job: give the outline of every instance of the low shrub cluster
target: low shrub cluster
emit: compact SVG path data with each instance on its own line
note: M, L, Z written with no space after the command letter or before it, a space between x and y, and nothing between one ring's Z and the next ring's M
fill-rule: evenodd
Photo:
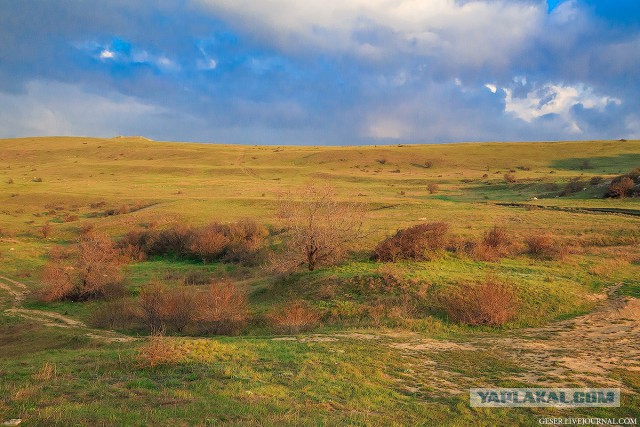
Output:
M536 258L543 260L562 260L568 253L568 248L558 239L547 233L542 233L540 234L534 234L525 238L524 242L526 246L526 253Z
M290 302L268 314L268 320L277 333L294 334L310 330L318 325L321 317L320 313L314 309L304 300L298 300Z
M142 314L135 300L127 298L123 298L105 302L93 311L91 317L91 324L96 327L110 329L125 329L141 318Z
M228 262L238 262L251 265L256 264L260 261L261 254L268 232L266 228L251 220L242 220L234 223L226 224L214 222L204 227L197 228L178 225L160 230L151 229L134 231L129 232L119 241L118 246L135 260L153 256L172 256L180 258L198 259L206 263L220 260Z
M466 241L463 248L467 255L477 261L496 261L502 258L513 255L518 252L518 246L513 239L504 228L495 226L483 234L482 238L477 241L471 240Z
M245 327L249 317L247 294L237 289L231 282L225 281L213 282L205 294L198 301L196 319L202 331L208 334L215 334L234 335L238 333Z
M559 194L561 196L569 196L577 193L586 189L589 183L579 178L575 178L570 180Z
M50 260L43 270L42 281L45 286L40 292L39 296L41 300L46 301L67 300L78 301L116 296L123 293L123 283L122 266L125 260L120 251L114 246L112 241L108 236L96 233L90 233L79 238L78 243L68 250L57 249L52 251Z
M508 183L513 183L517 182L517 180L516 176L512 173L505 173L503 177L505 182Z
M249 317L246 294L238 289L232 282L224 281L213 281L206 290L198 290L184 285L171 288L157 282L152 282L141 289L139 301L139 314L146 327L153 333L168 331L182 333L188 330L196 333L207 334L235 335L241 332L246 325Z
M439 251L446 250L450 252L467 256L476 261L496 261L506 257L524 253L543 260L561 260L570 252L565 243L548 233L535 233L527 236L522 243L509 234L506 229L496 226L486 231L480 239L466 239L459 236L447 234L450 226L446 223L429 223L413 226L402 230L378 244L374 251L374 259L386 262L395 262L403 260L421 261L433 259Z
M184 350L177 346L161 333L155 333L148 337L145 343L137 350L136 358L141 367L153 367L163 365L170 365L180 363L184 361L186 355Z
M383 265L372 275L357 275L349 278L343 281L343 285L352 292L358 295L374 295L378 294L389 295L408 292L411 288L416 286L419 282L415 280L405 278L403 272L397 270L391 265Z
M497 326L503 325L515 317L519 304L516 294L512 286L489 278L486 282L471 284L464 284L440 297L441 305L450 320L455 322L474 326L478 325Z
M238 335L245 330L251 318L248 306L247 294L228 280L216 280L204 289L183 285L173 287L157 282L151 282L140 289L139 299L125 298L106 302L96 308L92 313L91 324L96 327L114 329L133 329L144 328L152 335L162 335L169 333L204 335ZM277 307L256 319L267 324L275 333L294 334L307 331L319 325L323 313L302 300L294 300Z
M611 182L605 195L605 197L614 198L635 197L640 196L640 168L635 168L635 169L626 174L614 178Z
M397 232L392 236L379 243L374 251L375 260L394 262L400 260L426 260L431 258L436 251L445 249L448 241L449 224L441 222L419 224Z

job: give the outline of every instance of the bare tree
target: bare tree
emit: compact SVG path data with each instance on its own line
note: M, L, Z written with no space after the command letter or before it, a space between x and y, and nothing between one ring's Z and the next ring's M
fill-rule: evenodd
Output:
M342 202L337 200L335 192L331 187L311 186L285 194L280 198L279 215L285 229L283 240L284 251L271 256L271 265L275 271L292 271L305 264L310 272L320 265L331 265L342 260L353 243L364 236L363 227L365 211L362 205L352 202Z

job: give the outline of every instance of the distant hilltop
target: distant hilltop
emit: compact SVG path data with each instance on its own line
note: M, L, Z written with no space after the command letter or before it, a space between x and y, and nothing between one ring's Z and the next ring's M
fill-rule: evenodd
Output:
M130 140L149 141L153 141L152 139L141 136L124 136L120 135L113 138L111 139L118 140Z

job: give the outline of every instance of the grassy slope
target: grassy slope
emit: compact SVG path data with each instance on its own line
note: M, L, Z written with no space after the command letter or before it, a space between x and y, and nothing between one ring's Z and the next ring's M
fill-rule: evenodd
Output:
M447 258L436 262L400 266L405 272L442 286L494 274L517 282L528 305L513 327L533 325L590 308L586 295L611 283L624 282L623 293L638 295L638 264L625 264L625 271L612 271L617 250L640 258L637 247L620 246L625 237L640 234L640 217L498 207L494 202L525 202L544 193L543 183L563 183L574 177L612 176L640 165L640 142L507 143L388 147L255 147L152 142L138 139L32 138L0 141L0 226L5 236L0 239L0 273L34 285L50 245L72 241L80 224L91 223L115 235L145 222L183 220L199 225L212 219L233 220L246 215L271 224L278 191L318 181L336 186L342 198L362 201L370 207L371 244L387 234L423 219L450 221L456 233L476 236L495 223L505 225L517 235L545 228L568 238L606 238L619 246L571 257L568 263L535 263L524 256L494 264ZM137 370L129 357L137 343L99 346L74 332L48 329L1 315L0 366L0 418L19 414L37 424L117 424L140 425L189 419L191 424L216 419L229 423L300 424L364 424L487 425L533 424L535 414L550 415L551 411L471 411L463 398L434 397L407 392L402 379L416 362L374 342L296 343L257 337L209 340L208 360L174 367ZM288 285L255 278L253 302L258 311L292 295L315 299L315 280L373 273L379 266L366 261L300 275ZM539 199L536 204L575 207L620 207L640 210L639 201L595 199L591 190L570 197ZM132 266L129 275L134 286L190 265L156 261ZM406 327L431 336L463 337L473 331L443 325L440 321L417 321ZM127 214L93 218L94 214L126 204L149 206ZM35 375L46 360L59 368L56 378L43 383ZM86 319L88 308L62 304L46 307ZM629 415L629 409L614 411L581 411L579 415ZM48 220L54 225L52 236L44 241L37 231ZM505 185L502 175L514 168L518 183ZM355 303L345 289L332 304ZM431 196L425 188L431 182L439 183L440 191ZM579 170L585 159L590 159L593 169ZM78 215L78 221L62 222L66 215ZM464 353L451 356L464 365ZM105 207L90 207L104 200ZM211 273L224 266L210 266Z

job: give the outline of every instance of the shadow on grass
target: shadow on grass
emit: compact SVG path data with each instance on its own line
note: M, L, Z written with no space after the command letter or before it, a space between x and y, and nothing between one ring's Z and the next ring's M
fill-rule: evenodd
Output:
M553 161L550 165L552 168L564 170L593 172L594 173L625 173L636 167L640 167L640 154L634 153L629 153L610 157L569 158Z

